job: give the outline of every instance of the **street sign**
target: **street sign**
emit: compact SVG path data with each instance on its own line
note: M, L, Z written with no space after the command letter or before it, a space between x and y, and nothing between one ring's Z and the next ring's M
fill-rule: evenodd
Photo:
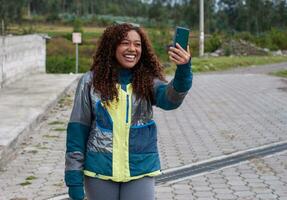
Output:
M78 44L82 43L82 39L81 34L82 33L74 32L72 34L72 40L74 44Z

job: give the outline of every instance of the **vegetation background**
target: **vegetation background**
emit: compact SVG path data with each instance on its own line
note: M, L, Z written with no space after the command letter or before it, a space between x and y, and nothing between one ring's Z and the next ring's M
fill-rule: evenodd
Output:
M52 38L48 41L47 52L47 71L54 73L68 73L74 71L75 55L75 48L71 41L71 35L72 31L83 32L83 42L80 46L80 72L88 71L92 56L95 51L98 39L106 26L118 21L137 23L144 27L149 35L156 53L166 68L166 72L173 73L174 68L168 61L166 46L172 42L174 26L183 26L191 28L190 44L194 57L198 57L199 0L20 0L0 0L0 18L2 22L1 34L12 34L47 33ZM221 48L222 55L228 57L212 58L193 58L194 71L206 71L224 69L231 67L286 61L287 56L271 56L273 51L287 51L287 0L204 0L205 10L205 52L213 52ZM234 59L234 49L230 44L234 41L244 41L255 46L261 51L256 51L250 58L250 53L240 54L238 58ZM238 46L238 42L233 46Z

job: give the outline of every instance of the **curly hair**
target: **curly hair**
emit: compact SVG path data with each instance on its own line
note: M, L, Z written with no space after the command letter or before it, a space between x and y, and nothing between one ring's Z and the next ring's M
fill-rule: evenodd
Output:
M97 51L93 57L93 63L91 69L93 76L93 82L94 90L100 93L102 101L108 103L114 99L118 100L118 92L116 85L118 82L118 71L117 66L119 66L115 56L116 50L121 41L126 37L129 31L134 30L139 34L141 39L142 53L140 58L137 64L131 69L133 73L132 82L133 91L136 95L137 98L144 98L150 101L153 101L153 80L156 78L165 81L163 73L163 69L158 59L153 51L151 44L148 38L146 33L140 28L134 26L130 24L125 23L123 24L112 25L107 27L100 39L98 45Z

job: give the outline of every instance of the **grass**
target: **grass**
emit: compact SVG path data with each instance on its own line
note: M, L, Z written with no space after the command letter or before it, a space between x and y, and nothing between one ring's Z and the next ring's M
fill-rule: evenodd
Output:
M65 122L57 121L51 121L53 122L49 122L48 125L54 125L65 124Z
M22 186L24 186L32 184L30 181L26 181L19 184Z
M34 176L30 176L25 179L27 181L36 179L38 178Z
M24 182L23 182L18 185L24 186L32 184L32 182L31 181L36 179L38 178L34 176L30 176L26 178Z
M66 131L66 128L55 128L51 130L56 131L58 131L63 132L61 131Z
M287 70L283 70L279 71L278 71L271 74L277 76L287 78Z
M218 57L200 58L196 57L192 59L192 64L193 72L202 72L217 71L221 71L230 69L238 67L244 67L260 65L275 63L283 62L287 62L287 56L233 56L229 57ZM166 74L173 74L176 68L174 65L173 66L165 69Z

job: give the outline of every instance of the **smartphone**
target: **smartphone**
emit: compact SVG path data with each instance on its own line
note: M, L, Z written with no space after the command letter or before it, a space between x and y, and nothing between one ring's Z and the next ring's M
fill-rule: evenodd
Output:
M173 45L175 48L176 44L177 42L183 49L187 50L188 41L189 39L189 35L190 29L182 27L177 26L176 28L173 42Z

